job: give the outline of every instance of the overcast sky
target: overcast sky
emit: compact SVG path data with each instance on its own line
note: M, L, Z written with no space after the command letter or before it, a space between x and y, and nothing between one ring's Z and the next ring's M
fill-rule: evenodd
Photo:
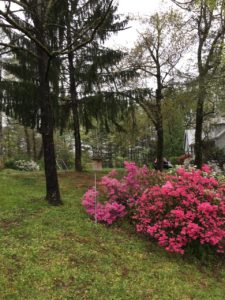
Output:
M124 15L129 15L127 14L145 16L153 14L167 8L172 5L170 0L117 0L118 4L119 4L118 9L118 13ZM137 30L141 29L138 24L137 22L133 22L128 25L132 27L131 28L120 33L112 37L106 44L110 46L119 47L132 47L134 43L137 38Z
M119 6L119 12L122 13L126 13L124 14L131 13L150 14L151 14L155 12L155 11L159 10L162 5L162 0L118 0Z

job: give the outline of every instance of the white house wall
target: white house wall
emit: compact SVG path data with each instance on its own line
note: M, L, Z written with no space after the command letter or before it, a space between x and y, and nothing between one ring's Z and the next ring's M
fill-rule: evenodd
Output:
M215 143L216 147L220 148L221 149L225 149L225 131L219 138L215 139Z

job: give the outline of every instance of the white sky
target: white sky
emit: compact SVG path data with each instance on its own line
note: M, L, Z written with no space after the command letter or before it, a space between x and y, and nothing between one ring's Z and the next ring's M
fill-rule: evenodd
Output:
M172 5L171 0L114 0L118 5L118 9L117 13L125 16L129 14L134 15L147 16L153 14L158 11L165 9ZM106 42L106 45L112 47L112 46L116 48L119 47L132 47L134 43L137 38L137 29L141 29L138 22L130 22L129 26L133 27L120 33L113 36L110 40ZM4 4L0 2L0 8Z
M164 9L168 9L173 3L169 0L117 0L118 4L118 13L125 16L129 14L134 15L146 16L151 15ZM128 25L132 27L131 28L121 32L111 38L106 44L108 46L114 46L115 48L120 47L132 47L134 43L137 38L137 30L140 30L140 26L137 22L133 22Z
M155 0L118 0L119 6L119 13L126 13L124 14L131 13L139 13L143 15L146 14L148 15L153 13L158 10L160 10L160 7L163 7L161 6L166 4L164 3L169 1Z
M157 12L160 12L168 10L172 8L179 10L179 8L170 0L115 0L118 4L118 9L117 13L121 14L123 16L132 15L139 16L149 16ZM132 48L137 40L138 36L138 31L141 32L142 28L138 21L133 21L128 24L130 28L112 36L107 42L106 40L106 46L111 47L116 49L121 48ZM192 60L193 56L192 50L196 51L192 49L191 52L185 54L185 56L180 62L178 66L185 71L190 71L185 69L189 67L193 68Z

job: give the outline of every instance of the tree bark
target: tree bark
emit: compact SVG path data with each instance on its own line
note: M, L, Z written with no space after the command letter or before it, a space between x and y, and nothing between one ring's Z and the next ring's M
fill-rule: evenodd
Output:
M2 113L0 110L0 169L3 168L4 164L3 163L3 120Z
M54 124L53 109L51 104L48 74L49 64L49 58L45 52L38 47L37 46L38 60L38 68L40 84L40 95L41 117L41 131L43 144L44 162L45 166L46 188L46 200L52 205L58 205L62 204L59 188L57 173L55 152L54 145L54 136L53 138L54 130Z
M75 170L80 172L81 170L82 172L82 150L80 132L80 125L79 118L78 107L77 103L72 103L73 122L74 124L73 128L74 132L75 148Z
M113 152L112 145L110 142L108 145L108 158L109 162L108 160L108 166L109 168L113 168L114 167L113 164Z
M198 66L199 77L198 82L198 95L196 113L195 150L195 164L199 170L202 166L202 151L203 149L202 138L204 115L204 103L206 99L207 94L206 90L208 83L207 77L215 73L221 61L221 56L223 52L224 38L225 28L224 13L218 14L217 7L215 10L211 10L210 6L208 5L207 1L201 1L200 5L199 16L197 17L198 31L198 50L197 54ZM212 22L216 20L217 24ZM207 52L205 47L207 44Z
M43 156L43 140L42 140L38 155L37 156L37 160L41 160Z
M80 132L80 123L79 118L78 101L76 87L75 75L74 60L74 55L71 51L68 55L69 68L70 86L71 103L72 109L73 123L73 127L75 146L75 170L79 172L82 171L82 150ZM67 29L67 41L68 45L70 45L72 40L71 38L70 25L70 18L68 18Z
M33 128L32 133L32 139L33 145L32 143L33 149L33 160L36 161L37 159L37 151L36 142L35 131Z
M160 121L157 125L157 157L157 162L156 166L157 170L163 171L163 161L164 145L164 135L163 128L161 123Z
M203 128L204 114L204 102L206 94L205 90L206 88L204 82L204 80L200 74L199 83L198 96L196 114L196 119L195 138L195 164L199 170L202 166L202 146L203 148L202 139Z
M74 57L73 52L68 55L69 64L70 82L70 89L71 101L72 109L73 123L73 127L75 146L75 170L80 172L81 170L82 172L82 149L81 145L80 128L78 105L78 104L75 81L75 73L73 61Z
M30 160L31 157L31 146L29 132L27 127L25 125L24 127L24 131L26 143L26 149L27 155Z
M163 169L163 164L164 144L164 140L163 121L161 105L161 102L163 98L162 91L161 83L161 79L160 70L159 73L157 80L157 83L158 87L156 91L156 109L157 107L156 116L156 125L155 125L157 133L157 148L156 146L157 154L157 158L156 169L162 171Z

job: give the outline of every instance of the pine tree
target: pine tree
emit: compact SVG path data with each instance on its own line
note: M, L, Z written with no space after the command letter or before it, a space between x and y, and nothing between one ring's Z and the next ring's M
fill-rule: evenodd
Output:
M0 27L10 30L11 34L10 42L0 42L2 53L9 48L18 51L24 51L37 59L37 65L38 83L37 87L38 91L37 103L40 110L41 126L45 166L46 186L46 198L50 204L57 205L62 204L59 188L56 167L53 133L54 127L54 114L53 105L51 97L51 87L49 77L52 65L60 58L84 47L92 41L106 19L112 6L112 1L77 1L78 5L73 13L76 17L77 23L77 27L71 29L71 45L66 44L63 39L64 35L64 27L63 16L65 12L65 1L38 0L26 1L3 1L5 5L5 9L0 9L1 22ZM27 47L26 43L22 43L27 39L32 47ZM22 42L13 36L19 34ZM16 8L11 4L16 3Z
M103 115L105 125L109 119L113 119L115 114L116 108L120 109L125 105L117 106L115 100L110 102L107 98L109 98L109 93L107 94L102 92L103 90L110 89L110 83L115 82L119 76L123 77L128 76L128 72L121 74L110 73L109 69L119 63L125 54L121 51L118 51L106 48L102 44L110 35L124 29L125 25L127 24L127 20L120 21L116 14L117 6L112 6L104 23L96 34L96 35L92 43L85 48L77 52L75 57L74 53L68 53L69 86L70 96L70 106L72 114L72 119L75 143L75 168L78 172L82 170L82 165L81 161L82 149L80 133L81 120L83 119L83 123L87 129L91 126L91 118L99 118L100 114L96 115L93 108L97 106L99 111L101 111L101 120ZM67 44L71 44L71 28L77 27L77 20L73 19L72 10L73 6L71 1L69 1L68 10L65 19L67 30ZM103 111L100 109L104 101L109 107L113 102L114 108L110 115L106 114L108 110L106 106ZM111 95L116 94L114 86L114 91ZM94 5L98 5L97 1ZM117 93L117 98L119 97Z

